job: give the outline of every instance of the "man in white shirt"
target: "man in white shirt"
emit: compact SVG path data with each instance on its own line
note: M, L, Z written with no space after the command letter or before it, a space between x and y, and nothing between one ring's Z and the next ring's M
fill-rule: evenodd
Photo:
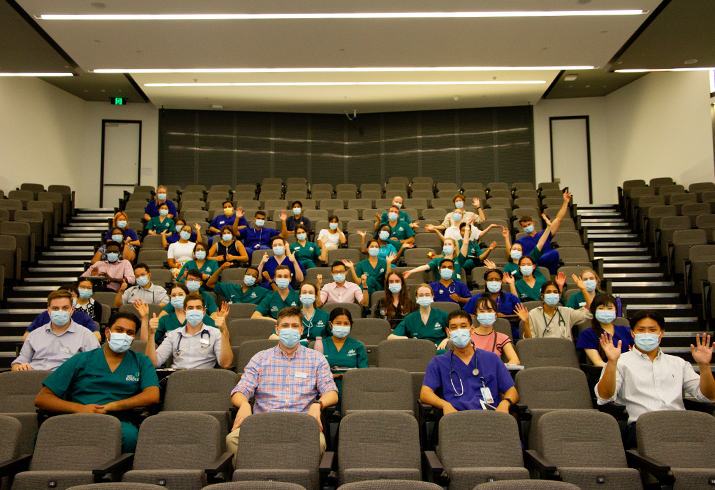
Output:
M361 278L362 286L346 280L347 267L355 268L351 261L334 261L331 269L334 282L326 284L321 290L315 306L319 307L324 304L337 303L357 303L363 306L368 306L369 302L369 297L367 283L367 274Z
M126 281L122 283L119 291L115 297L114 307L118 309L124 304L134 304L135 300L140 300L144 303L153 304L158 304L162 309L170 302L169 298L164 288L151 282L151 274L149 266L140 262L134 269L134 273L136 285L129 287Z
M661 314L652 310L642 310L630 319L631 332L635 340L635 349L621 355L621 340L616 347L607 331L601 335L600 344L608 360L595 389L598 404L603 405L612 401L625 405L629 414L628 427L624 436L624 443L626 450L637 447L636 434L636 422L639 416L650 411L675 410L685 410L683 402L683 392L702 402L711 403L715 402L715 382L710 365L713 349L709 335L696 336L696 346L691 345L691 352L700 369L700 377L694 370L690 363L681 358L663 353L659 346L664 334L664 320Z

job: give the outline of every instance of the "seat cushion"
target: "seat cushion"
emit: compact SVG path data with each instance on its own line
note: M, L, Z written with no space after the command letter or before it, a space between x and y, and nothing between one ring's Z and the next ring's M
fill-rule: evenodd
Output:
M16 475L12 487L13 490L34 490L52 488L59 490L63 490L74 486L83 485L94 483L94 477L92 472L82 471L27 471ZM56 482L54 486L50 487L50 482Z
M144 483L165 486L173 490L201 490L207 483L205 476L205 472L201 470L187 470L172 469L168 470L132 470L124 474L122 481L125 482Z
M421 475L420 470L416 469L400 468L355 468L351 469L346 469L343 473L343 481L340 482L341 485L348 483L370 480L408 480L421 481Z
M232 481L275 481L289 483L294 483L300 485L308 490L318 490L319 483L317 478L311 478L310 470L304 469L289 469L285 470L277 469L240 469L233 472ZM276 460L276 466L280 462Z
M530 478L529 471L525 468L517 468L501 467L491 468L487 467L475 468L457 467L449 471L450 482L449 486L449 490L471 490L477 485L491 481L504 480L518 480Z
M676 480L674 486L674 490L684 490L708 488L714 488L708 483L713 479L715 479L715 468L705 469L683 468L671 468Z
M642 485L640 475L637 470L628 468L595 468L573 467L560 467L559 471L564 482L572 483L577 486L582 490L615 490L642 489ZM598 478L604 478L604 483L598 483Z

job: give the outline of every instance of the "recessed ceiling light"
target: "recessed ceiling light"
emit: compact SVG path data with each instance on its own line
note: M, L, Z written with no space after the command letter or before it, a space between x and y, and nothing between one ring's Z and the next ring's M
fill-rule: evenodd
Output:
M0 73L0 77L63 77L74 76L74 73L11 73L7 72L5 73Z
M629 10L586 10L564 11L484 11L450 12L345 12L323 13L259 13L255 14L237 13L223 14L219 13L197 14L44 14L36 16L37 19L46 20L258 20L333 19L364 19L417 18L492 18L525 17L555 17L578 16L617 16L640 15L647 13L647 10L631 9Z
M570 82L574 81L577 79L577 75L573 74L568 74L570 75L566 75L564 78L565 81Z
M699 71L706 71L715 70L715 68L711 67L691 67L687 68L682 68L660 69L619 69L614 71L617 73L636 73L659 72L676 72Z
M95 73L133 73L137 74L148 73L342 73L365 72L467 72L490 71L552 71L593 69L597 67L586 65L582 66L534 66L510 67L506 66L498 67L328 67L320 68L316 67L294 68L202 68L168 69L155 68L151 69L96 69L91 71Z
M691 65L696 63L699 61L696 59L691 59L684 61L684 64L689 65Z
M382 81L360 82L248 82L226 83L145 83L144 86L151 87L212 87L251 86L364 86L387 85L513 85L542 84L547 83L542 80L540 81Z

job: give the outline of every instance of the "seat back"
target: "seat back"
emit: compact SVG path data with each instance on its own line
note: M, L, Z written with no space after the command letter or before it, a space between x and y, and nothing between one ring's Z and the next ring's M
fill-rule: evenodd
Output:
M275 321L268 319L238 318L229 321L227 328L229 333L231 345L239 346L244 342L250 340L261 340L268 339L275 327ZM231 304L231 307L236 306Z
M242 373L254 355L264 350L270 349L278 345L278 340L264 339L262 340L251 340L242 342L238 349L238 356L234 356L236 367L236 373Z
M387 320L376 318L359 318L354 320L350 332L350 336L361 342L365 345L377 345L388 337L391 332L390 324Z
M565 409L592 409L591 397L586 376L580 369L565 367L536 367L519 371L515 377L516 387L519 394L520 402L532 408Z
M381 368L390 368L403 369L409 372L425 372L428 364L436 354L436 348L433 342L425 339L396 339L392 340L384 340L378 344L378 366Z
M638 449L641 454L655 459L674 468L695 468L710 469L715 468L715 418L710 414L694 411L655 411L645 413L638 418L637 431L637 437Z
M574 344L570 340L558 338L525 338L516 343L515 349L521 363L526 368L556 366L579 368L579 364Z
M415 401L413 399L412 378L409 372L402 369L378 368L353 369L345 373L343 377L342 409L346 413L362 410L397 410L413 413Z
M52 373L49 371L39 371L31 370L29 371L9 371L0 373L0 413L34 413L36 409L34 402L35 398L41 389L43 381Z
M166 392L162 411L219 411L228 410L232 407L230 391L238 384L238 376L232 371L213 369L197 369L193 370L182 370L174 373L167 378Z
M0 415L0 434L2 434L2 443L0 443L0 461L4 462L15 458L19 456L20 448L20 441L22 429L22 424L15 418L8 416Z
M339 307L347 309L351 314L353 320L360 318L362 318L363 307L355 303L328 303L330 304L325 304L320 308L329 313L334 309Z

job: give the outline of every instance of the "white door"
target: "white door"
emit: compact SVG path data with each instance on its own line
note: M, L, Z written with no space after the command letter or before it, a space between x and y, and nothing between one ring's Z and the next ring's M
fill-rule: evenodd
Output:
M587 205L592 203L590 189L590 166L588 122L586 118L579 118L551 119L551 147L553 179L560 178L560 188L568 187L573 196L573 203Z
M115 122L103 121L104 138L103 155L103 189L101 206L111 208L118 206L119 199L123 197L123 191L132 192L135 185L139 185L140 157L140 141L141 135L139 122Z

